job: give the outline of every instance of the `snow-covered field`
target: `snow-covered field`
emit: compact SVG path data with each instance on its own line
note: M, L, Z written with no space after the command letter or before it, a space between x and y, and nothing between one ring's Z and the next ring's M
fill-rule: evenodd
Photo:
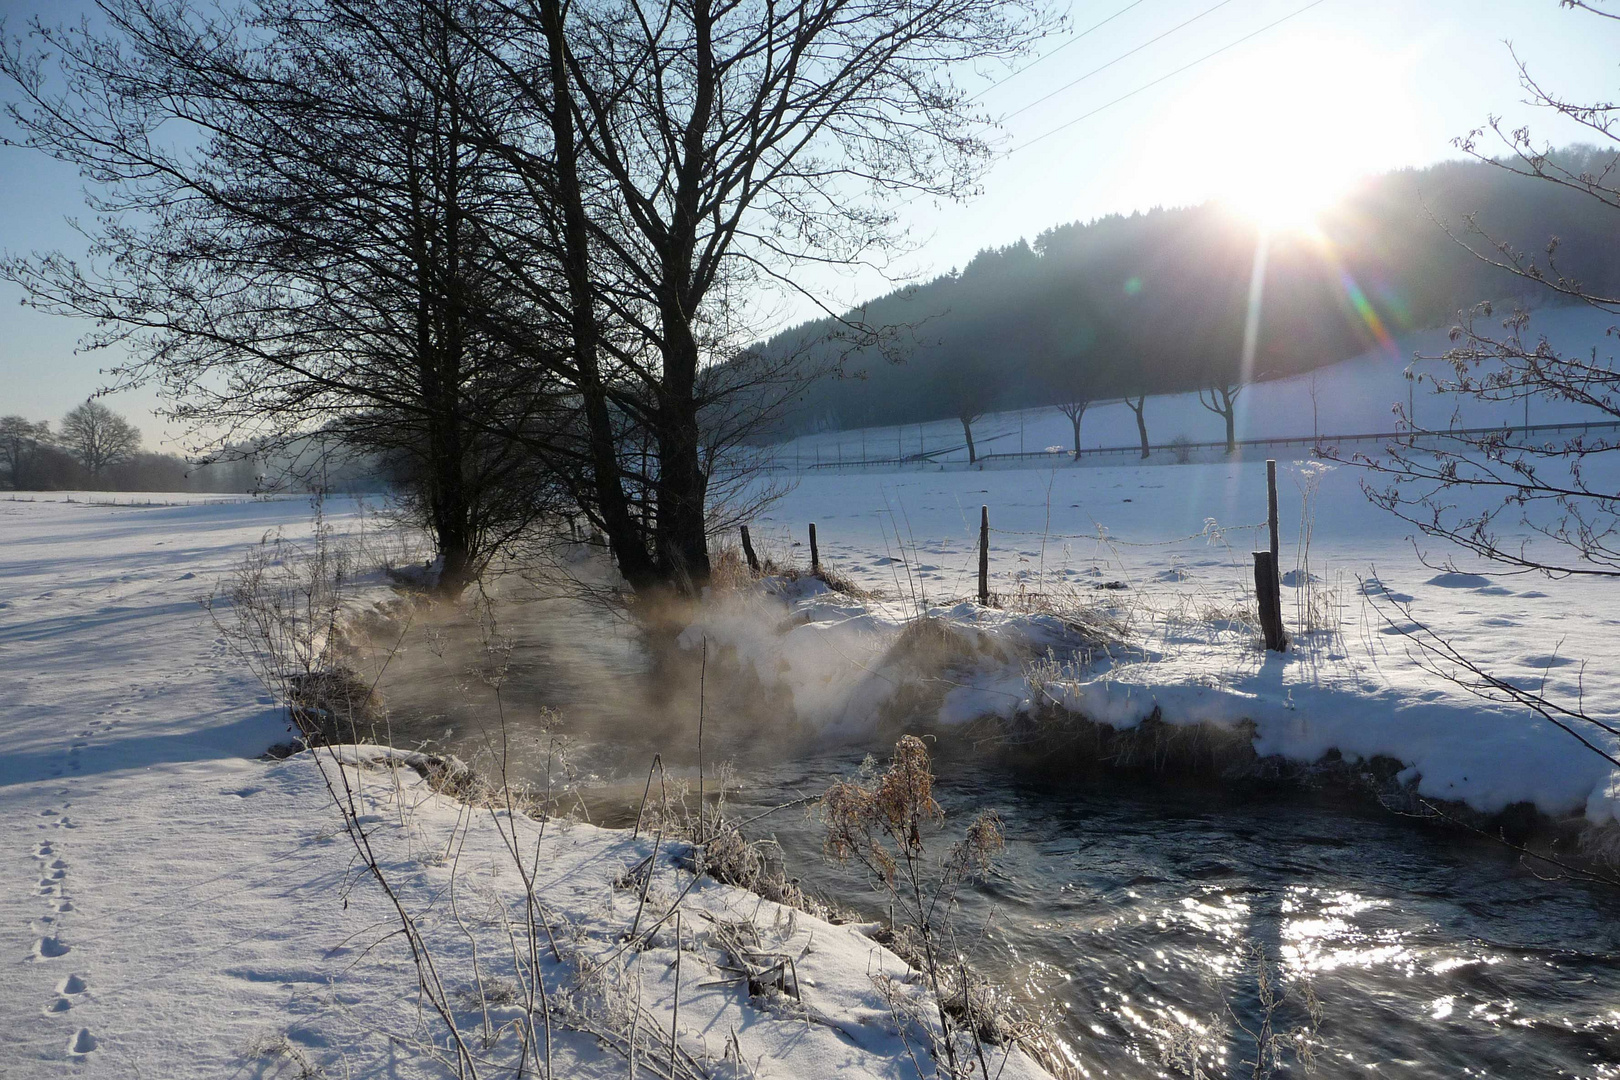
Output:
M993 665L958 678L941 711L947 722L993 711L1009 715L1045 695L1103 722L1130 727L1158 708L1169 723L1255 721L1257 750L1309 762L1336 748L1349 758L1385 755L1404 762L1426 796L1463 801L1487 813L1527 800L1551 814L1584 813L1594 823L1609 822L1620 809L1620 787L1607 762L1521 707L1483 702L1412 664L1398 601L1486 670L1606 718L1620 710L1620 671L1611 660L1620 583L1604 580L1490 579L1465 563L1457 573L1430 566L1455 554L1429 541L1413 544L1410 527L1370 505L1360 489L1361 470L1285 460L1279 466L1285 623L1297 632L1310 593L1331 629L1297 637L1294 650L1281 656L1260 651L1253 632L1226 617L1252 595L1252 549L1265 547L1265 465L1257 462L1156 467L809 475L753 529L768 555L807 564L807 523L816 522L822 557L833 569L888 599L864 603L825 593L793 598L800 624L784 636L761 635L757 618L715 617L706 632L740 647L762 673L780 672L812 718L830 726L858 725L893 688L876 667L906 621L924 609L994 632L1026 632L1002 615L955 604L975 592L980 505L990 507L991 590L1016 605L1021 590L1049 596L1061 610L1100 606L1129 624L1128 649L1071 669ZM1315 472L1318 486L1306 517L1304 491ZM1299 543L1308 523L1309 552Z
M0 814L7 840L0 861L0 1077L445 1076L423 1045L441 1034L416 992L416 975L393 911L360 862L326 785L342 775L329 756L323 771L309 753L272 763L256 756L287 735L280 714L212 627L196 602L269 531L308 534L310 506L296 501L147 507L0 501ZM469 1038L485 1076L515 1059L523 997L501 911L520 917L521 879L501 839L513 837L532 868L551 932L539 965L560 1010L549 1045L556 1077L626 1076L627 1061L581 1026L613 1034L633 1020L644 1045L669 1037L713 1076L914 1076L875 973L905 974L897 960L858 931L786 911L737 889L692 881L665 844L649 881L644 951L620 944L636 915L637 895L613 882L652 853L652 840L580 825L562 828L474 812L428 791L411 770L348 770L360 796L358 820L437 961L446 992L467 1032L493 1031L494 1039ZM794 956L803 1005L750 999L717 944L720 927L751 922L761 950ZM357 509L328 503L327 522L353 531ZM487 1010L474 993L472 941L489 990ZM1040 1071L1015 1052L1004 1075L1034 1077ZM920 988L898 983L898 1007L915 1008ZM657 1052L643 1050L642 1075L657 1064ZM681 923L661 918L679 899Z

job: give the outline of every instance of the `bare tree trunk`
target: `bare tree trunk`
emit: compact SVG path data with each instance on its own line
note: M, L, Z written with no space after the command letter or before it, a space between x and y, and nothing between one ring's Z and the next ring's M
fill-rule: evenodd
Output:
M976 450L971 428L972 417L964 416L959 417L963 428L970 465L977 462Z
M664 324L664 393L657 415L659 467L656 483L658 518L656 525L658 566L666 580L682 592L693 596L708 582L710 571L705 513L707 480L700 449L701 437L695 388L699 349L683 316L672 312Z
M1134 413L1140 440L1140 456L1144 461L1150 457L1150 446L1145 418L1145 395L1140 395L1133 403L1128 397L1124 400Z
M563 265L569 293L569 326L574 346L594 495L610 550L623 577L637 593L654 587L659 577L625 493L607 392L601 369L601 344L591 275L588 219L584 206L573 117L573 94L569 79L563 18L559 0L540 0L543 31L547 38L552 96L552 126L559 200L563 214Z

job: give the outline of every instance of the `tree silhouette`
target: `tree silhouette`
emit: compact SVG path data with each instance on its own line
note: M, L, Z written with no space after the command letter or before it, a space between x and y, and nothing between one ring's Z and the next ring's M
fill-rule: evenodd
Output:
M13 489L21 490L38 485L35 466L43 447L48 446L52 440L48 422L32 422L19 415L0 416L0 467L6 480Z
M139 449L141 438L139 431L122 417L94 399L90 399L68 412L61 420L59 442L86 469L92 479L99 479L107 467L132 459Z
M1223 418L1225 428L1225 452L1229 455L1236 453L1235 424L1235 403L1243 388L1241 384L1224 382L1198 389L1198 400L1202 407Z

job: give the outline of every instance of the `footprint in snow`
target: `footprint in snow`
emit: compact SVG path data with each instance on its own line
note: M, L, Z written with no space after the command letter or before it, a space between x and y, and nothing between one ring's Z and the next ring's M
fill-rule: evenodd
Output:
M98 1041L87 1028L80 1028L69 1042L68 1051L70 1055L79 1056L85 1055L97 1049Z
M45 935L36 941L33 947L31 955L36 962L57 958L67 954L71 948L53 935Z
M43 1011L47 1014L55 1014L67 1011L72 1007L72 1003L65 998L57 997L52 1000L44 1007Z
M63 995L74 995L83 994L88 988L88 980L86 976L75 973L67 976L59 985L57 992Z

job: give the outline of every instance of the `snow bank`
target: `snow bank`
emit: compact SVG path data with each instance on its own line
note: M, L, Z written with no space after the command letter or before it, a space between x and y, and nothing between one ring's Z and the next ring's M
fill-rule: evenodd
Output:
M1487 814L1526 801L1553 815L1583 811L1594 824L1620 820L1620 780L1609 765L1552 724L1511 706L1482 702L1451 688L1380 676L1378 670L1337 651L1341 640L1319 645L1306 640L1286 655L1264 654L1252 634L1217 626L1184 626L1151 642L1109 641L1097 631L1048 613L1011 613L960 602L909 613L904 604L843 598L814 579L767 580L757 592L725 597L683 634L683 644L727 648L761 680L785 688L800 719L835 737L868 731L882 721L906 689L934 691L903 699L905 707L925 700L929 719L947 727L991 715L1009 720L1049 703L1123 731L1153 716L1171 725L1210 725L1230 729L1253 723L1255 752L1313 764L1333 750L1351 760L1385 757L1401 761L1422 796L1463 802ZM908 634L929 623L949 644L932 657L919 658L905 648Z

